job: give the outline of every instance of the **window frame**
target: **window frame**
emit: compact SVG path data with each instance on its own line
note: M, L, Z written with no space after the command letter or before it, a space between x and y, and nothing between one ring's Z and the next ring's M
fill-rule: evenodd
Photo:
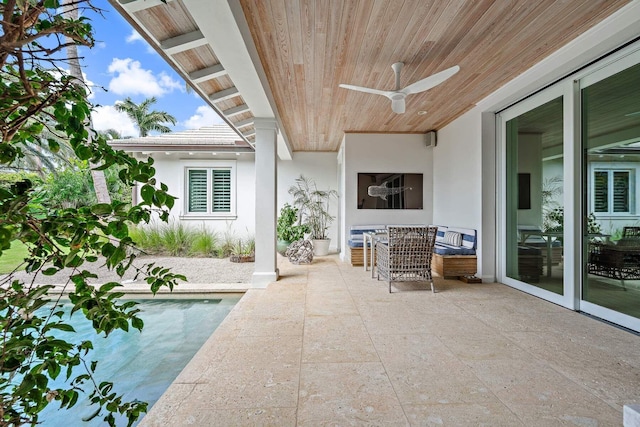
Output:
M183 165L182 172L184 201L183 202L181 219L220 219L225 220L237 218L236 203L237 185L236 172L238 163L234 160L218 160L214 161L192 162ZM219 212L213 211L213 171L222 170L229 171L230 177L230 198L229 203L231 209L227 212ZM190 182L189 175L190 171L202 171L206 171L206 192L207 196L206 207L206 212L190 212Z
M590 175L592 192L590 196L590 211L597 217L631 216L635 215L635 199L634 195L635 189L636 169L632 167L621 167L603 163L593 164ZM628 211L615 212L615 182L614 177L616 172L623 172L627 173L627 197ZM596 173L607 172L607 211L596 212Z

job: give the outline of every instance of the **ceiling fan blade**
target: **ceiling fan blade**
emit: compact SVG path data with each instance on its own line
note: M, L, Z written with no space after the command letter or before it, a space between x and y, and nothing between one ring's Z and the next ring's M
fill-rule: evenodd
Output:
M380 95L389 97L389 96L392 92L363 87L352 85L344 84L340 84L339 86L346 89L368 93Z
M400 99L392 99L392 111L398 114L402 114L405 113L405 102L404 98Z
M408 86L400 91L407 95L422 92L430 89L442 83L449 78L455 74L460 70L460 66L455 66L425 78L414 83Z

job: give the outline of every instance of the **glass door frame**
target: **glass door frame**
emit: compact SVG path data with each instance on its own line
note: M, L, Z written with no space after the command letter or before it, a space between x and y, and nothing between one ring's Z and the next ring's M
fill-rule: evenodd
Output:
M506 211L507 203L507 122L546 103L558 98L563 98L563 198L565 218L575 218L580 208L580 193L576 187L576 183L580 182L579 152L576 143L578 137L574 131L576 122L575 91L571 81L557 83L506 109L496 115L496 126L498 131L497 170L497 241L496 256L498 281L535 296L571 309L577 309L579 301L579 269L576 260L576 244L581 235L581 224L568 224L565 220L564 234L563 295L552 292L507 276L507 215Z

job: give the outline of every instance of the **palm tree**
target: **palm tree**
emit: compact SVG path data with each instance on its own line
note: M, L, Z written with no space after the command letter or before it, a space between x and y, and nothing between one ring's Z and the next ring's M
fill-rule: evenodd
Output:
M71 37L65 35L65 42L67 45L67 57L70 68L70 75L76 79L78 85L86 86L82 73L80 65L80 59L78 53L78 49L77 45ZM91 164L91 175L94 185L95 192L98 203L111 203L111 198L108 189L105 176L102 170L96 170L95 165ZM63 0L63 15L67 18L73 20L77 20L79 15L78 4L73 0ZM89 132L89 138L91 138L91 132ZM89 127L93 127L91 123Z
M147 98L139 104L134 103L129 96L124 101L117 103L115 107L117 111L124 112L132 119L139 129L139 137L146 137L150 131L157 131L163 133L171 132L171 129L162 123L167 123L176 124L176 118L168 113L161 111L149 111L151 105L157 102L156 97Z

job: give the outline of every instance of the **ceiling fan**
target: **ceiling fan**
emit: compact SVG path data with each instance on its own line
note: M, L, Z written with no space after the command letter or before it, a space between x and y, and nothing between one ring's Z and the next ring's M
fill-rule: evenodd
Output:
M339 87L357 91L385 96L391 100L392 104L392 111L398 114L405 113L405 99L408 95L425 91L430 89L440 84L458 72L460 67L457 65L413 83L404 88L400 88L400 72L404 64L400 62L392 64L392 68L395 74L396 89L392 91L387 91L358 86L345 84L340 84Z

